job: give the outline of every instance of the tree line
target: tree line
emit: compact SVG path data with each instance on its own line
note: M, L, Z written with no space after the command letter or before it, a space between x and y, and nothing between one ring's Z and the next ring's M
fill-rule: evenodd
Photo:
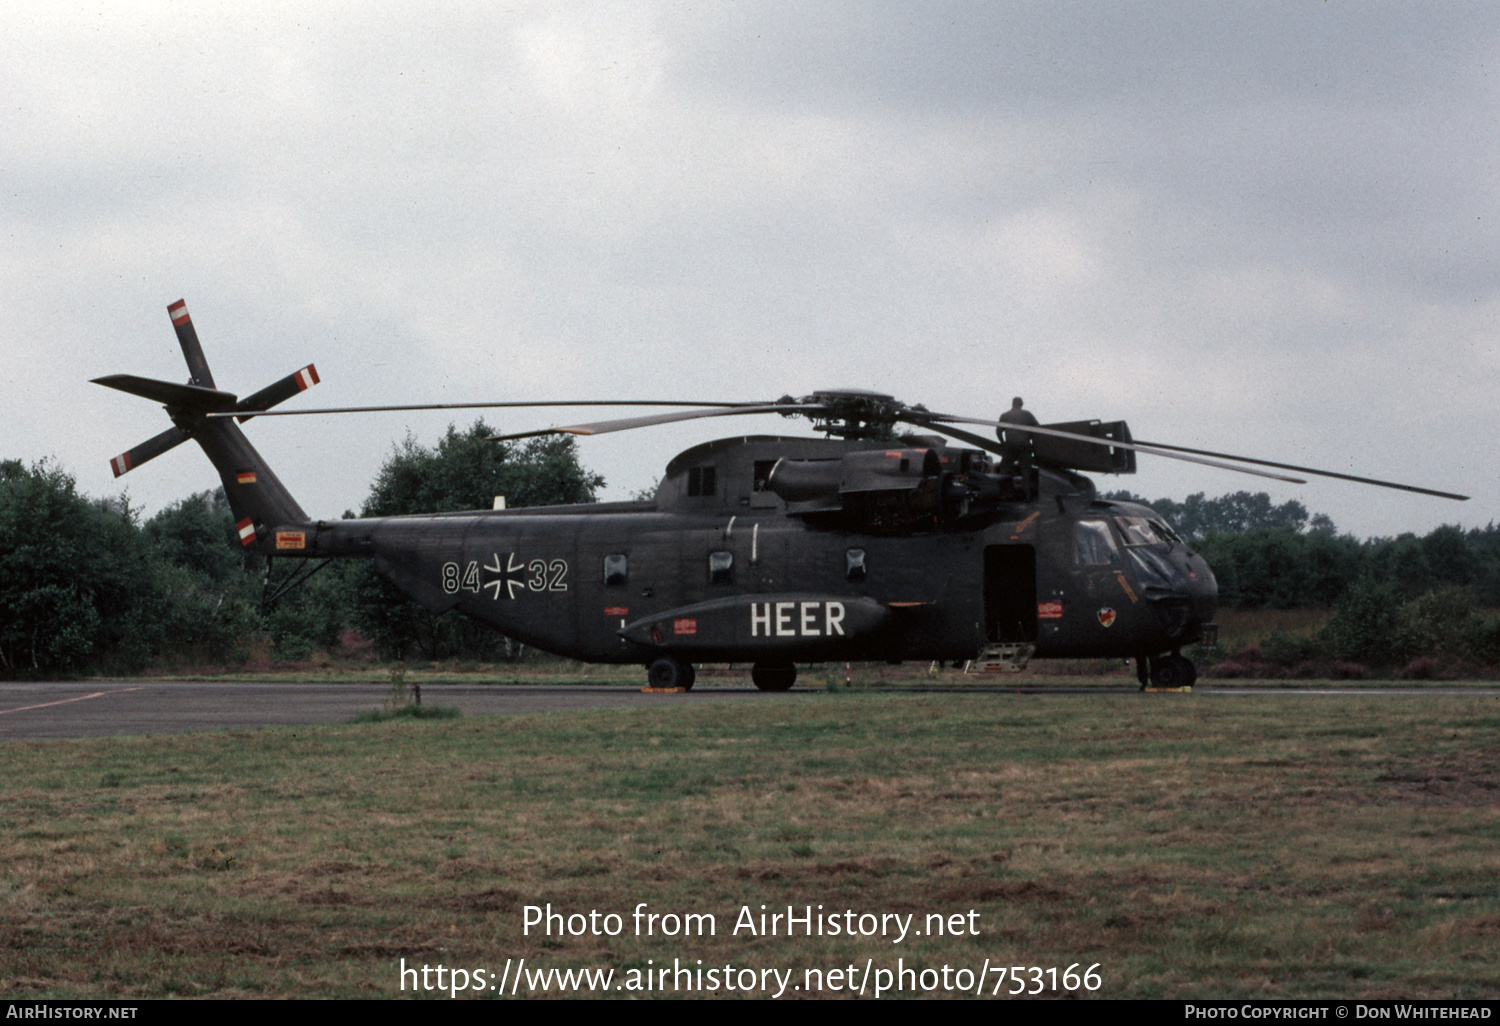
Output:
M1440 589L1464 589L1476 605L1500 608L1500 528L1493 523L1479 530L1444 525L1420 537L1413 533L1364 540L1338 534L1330 516L1310 513L1296 500L1274 506L1266 493L1239 492L1210 499L1200 492L1181 502L1168 499L1147 500L1124 491L1105 494L1105 498L1146 504L1156 510L1207 560L1218 581L1221 605L1242 609L1334 608L1356 584L1387 593L1400 603Z
M156 665L241 663L259 653L278 660L301 661L317 650L370 648L389 658L496 660L517 654L507 640L456 615L436 617L412 603L376 573L370 560L340 560L322 564L286 559L271 560L241 545L222 489L190 495L146 519L123 498L92 499L78 493L74 478L48 461L0 460L0 676L140 671ZM454 427L430 450L410 437L395 447L373 484L359 515L380 516L490 508L495 496L504 495L509 508L594 501L603 479L581 467L572 438L536 438L523 443L490 441L494 431L481 420L463 432ZM311 572L306 580L269 601L294 576Z
M272 560L241 546L222 490L192 494L146 519L123 498L94 499L78 494L73 477L47 461L0 460L0 676L136 671L155 666L241 663L257 654L285 661L303 661L315 651L371 650L388 659L500 661L519 657L511 641L456 614L434 616L410 601L361 559L313 565L301 560ZM1332 608L1341 634L1322 649L1325 656L1363 649L1400 659L1457 622L1475 638L1488 629L1477 607L1500 607L1500 529L1441 527L1426 535L1362 540L1337 533L1332 520L1293 501L1276 506L1265 493L1145 500L1123 491L1105 497L1145 503L1161 513L1213 566L1224 606L1251 609ZM432 449L409 437L393 448L358 514L366 517L489 508L498 494L513 508L593 501L604 479L582 467L572 438L536 438L523 443L490 441L493 431L481 419L465 431L452 426ZM309 574L305 581L288 588L294 575Z
M1199 653L1216 662L1207 673L1221 677L1313 676L1362 678L1377 668L1410 678L1466 676L1500 667L1500 621L1490 612L1500 606L1500 529L1493 523L1479 530L1444 525L1423 536L1412 534L1362 540L1336 533L1332 520L1293 501L1275 506L1266 494L1242 492L1210 499L1199 493L1182 502L1142 499L1122 491L1105 497L1145 503L1164 515L1215 570L1221 605L1233 609L1324 609L1330 613L1318 629L1300 633L1278 631L1232 652Z

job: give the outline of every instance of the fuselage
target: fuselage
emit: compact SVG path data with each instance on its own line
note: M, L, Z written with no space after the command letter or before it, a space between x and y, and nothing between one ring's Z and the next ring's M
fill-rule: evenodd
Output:
M371 556L382 573L434 613L454 609L537 648L595 663L647 663L665 653L690 662L873 660L966 660L995 643L1031 644L1037 657L1143 656L1175 650L1198 639L1216 614L1216 587L1209 567L1148 508L1098 500L1089 480L1071 472L1042 470L1027 496L1006 495L981 452L943 447L936 439L879 442L761 436L708 442L674 458L653 501L288 525L286 556Z

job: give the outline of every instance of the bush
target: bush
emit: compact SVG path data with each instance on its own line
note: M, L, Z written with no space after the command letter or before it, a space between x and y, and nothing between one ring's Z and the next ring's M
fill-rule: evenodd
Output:
M1315 663L1325 656L1325 646L1313 637L1305 635L1295 635L1279 630L1268 637L1259 647L1263 660L1280 666L1301 668L1310 663Z
M1439 673L1439 665L1436 659L1424 656L1414 659L1405 666L1397 675L1400 679L1411 680L1429 680L1438 679Z
M1233 660L1229 660L1213 665L1206 670L1204 676L1222 679L1240 679L1253 678L1255 675L1251 666L1245 663Z
M1380 663L1389 662L1393 654L1398 602L1392 590L1366 578L1350 588L1319 635L1319 639L1335 659L1362 659Z
M1392 647L1395 658L1413 660L1423 657L1445 657L1450 660L1466 658L1474 654L1476 643L1480 642L1488 625L1476 611L1477 596L1467 588L1448 587L1431 591L1404 604L1397 613Z

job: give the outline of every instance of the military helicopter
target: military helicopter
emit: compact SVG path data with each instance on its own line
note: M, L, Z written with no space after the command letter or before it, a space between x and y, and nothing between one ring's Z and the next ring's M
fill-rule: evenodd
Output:
M798 663L851 660L981 662L1019 668L1032 658L1116 657L1134 659L1142 688L1191 686L1197 673L1182 649L1216 636L1217 587L1212 570L1156 512L1144 506L1101 499L1086 473L1133 473L1138 452L1302 483L1281 471L1314 474L1461 500L1464 496L1385 481L1133 439L1125 422L1017 423L939 413L872 392L841 390L753 403L573 402L456 404L298 411L302 414L404 409L619 405L695 407L506 436L564 433L585 436L693 419L760 414L807 418L824 437L743 436L705 442L675 456L652 500L355 520L313 520L298 505L239 427L319 382L312 364L243 399L217 389L184 301L168 307L191 376L187 385L119 374L95 382L162 403L174 426L111 461L117 477L191 438L219 472L242 542L273 558L373 558L377 570L432 613L456 610L526 644L587 662L643 665L652 688L692 688L697 663L750 663L754 685L770 692L792 688ZM958 425L996 428L993 441Z

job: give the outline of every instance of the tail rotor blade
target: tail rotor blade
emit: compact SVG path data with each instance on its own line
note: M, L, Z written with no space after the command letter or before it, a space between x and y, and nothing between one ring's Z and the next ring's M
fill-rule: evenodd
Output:
M189 314L183 299L179 299L176 303L169 305L168 310L191 375L191 384L211 389L216 387Z
M191 437L188 433L178 428L174 427L111 459L110 463L116 478L177 446Z
M233 410L237 414L247 414L236 418L242 423L250 418L252 414L267 410L319 383L319 378L314 365L311 364L239 401Z

